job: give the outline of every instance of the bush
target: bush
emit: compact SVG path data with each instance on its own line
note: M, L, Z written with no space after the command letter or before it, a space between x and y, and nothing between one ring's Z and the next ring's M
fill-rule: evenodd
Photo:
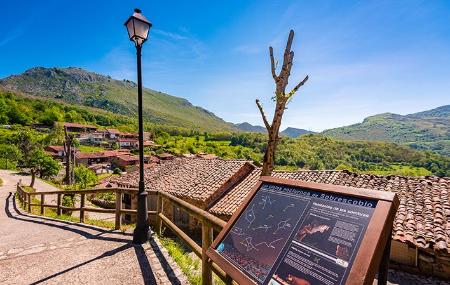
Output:
M73 194L64 194L62 198L62 206L67 207L74 207L75 203L75 195ZM62 212L65 215L69 215L69 217L72 213L72 211L71 210L63 209Z
M98 178L96 174L85 166L83 165L79 165L81 166L76 167L74 171L75 173L75 181L79 188L84 189L88 187L88 186L92 186L98 183Z

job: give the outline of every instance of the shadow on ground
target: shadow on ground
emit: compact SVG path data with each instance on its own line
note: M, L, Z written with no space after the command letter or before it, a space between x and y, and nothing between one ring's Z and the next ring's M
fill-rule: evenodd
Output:
M116 242L124 244L93 258L48 276L31 284L40 284L65 273L106 257L112 256L120 252L133 247L138 261L143 280L145 285L150 285L157 284L155 276L144 248L140 245L132 244L130 239L104 236L106 234L116 234L126 236L132 235L128 233L121 233L111 230L107 230L83 224L73 223L65 221L53 219L45 217L26 214L19 210L17 206L16 201L11 191L5 201L5 213L9 218L26 222L34 223L76 233L88 239ZM152 249L155 253L163 268L172 284L182 284L175 275L170 265L164 257L159 247L153 239L149 240ZM10 205L11 203L15 214L11 214ZM85 230L97 231L99 233L91 233Z

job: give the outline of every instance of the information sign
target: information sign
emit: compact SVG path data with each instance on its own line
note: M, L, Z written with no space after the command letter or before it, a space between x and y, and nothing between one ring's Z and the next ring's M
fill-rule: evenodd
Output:
M350 275L367 274L375 274L378 270L365 269L366 273L360 273L365 266L356 266L358 261L369 265L370 260L361 260L362 251L372 250L372 260L376 253L376 245L382 246L381 253L388 238L383 232L386 225L392 227L392 221L396 206L390 207L382 214L379 209L384 209L396 199L393 193L376 191L314 183L310 183L265 177L258 184L249 195L246 200L214 242L208 253L211 259L221 267L240 284L301 285L324 284L328 285L349 284ZM376 243L367 249L362 248L363 241L370 233L378 236ZM381 260L381 254L374 263L378 266ZM378 226L377 233L372 231ZM380 220L380 214L385 216ZM365 279L367 276L358 276ZM366 243L371 241L366 238Z

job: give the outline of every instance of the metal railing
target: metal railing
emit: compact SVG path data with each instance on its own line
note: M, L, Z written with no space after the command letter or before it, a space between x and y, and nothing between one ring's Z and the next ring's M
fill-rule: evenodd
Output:
M156 211L148 211L149 216L156 216L156 233L161 237L163 224L167 227L191 249L202 261L202 285L211 285L213 281L212 273L214 272L226 284L230 284L234 283L230 276L225 273L218 265L214 263L207 257L206 252L212 243L214 236L214 229L218 232L226 225L225 221L189 203L166 192L158 191L148 191L148 195L157 195L157 207ZM122 224L122 215L127 214L136 215L137 210L133 209L122 209L122 200L123 194L130 194L134 195L138 193L138 188L105 188L81 190L34 192L25 191L21 185L17 184L17 196L27 212L31 213L33 206L40 207L40 214L43 215L46 207L56 209L57 215L61 215L64 210L80 212L79 219L80 223L85 222L85 212L111 213L115 215L115 229L120 229ZM168 202L180 208L193 217L202 223L201 231L202 241L200 245L194 240L189 235L176 225L177 224L164 214L164 205ZM108 209L89 207L86 206L86 194L115 193L116 197L115 209ZM79 207L68 207L62 205L62 200L64 195L77 195L80 199ZM52 204L47 204L45 198L52 195L56 195L56 205ZM33 203L32 197L36 196L40 197L39 203Z

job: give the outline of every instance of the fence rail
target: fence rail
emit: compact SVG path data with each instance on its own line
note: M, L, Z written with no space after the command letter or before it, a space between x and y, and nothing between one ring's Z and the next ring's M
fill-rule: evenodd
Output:
M148 216L156 216L156 233L161 237L163 224L167 227L191 249L202 261L202 285L209 285L213 284L212 271L227 284L236 284L218 265L214 263L207 257L206 252L213 241L215 229L218 233L226 224L226 222L209 213L166 192L158 191L149 191L147 194L157 196L157 207L156 211L148 211ZM85 212L111 213L115 215L115 229L121 229L122 215L125 214L136 215L138 210L132 209L122 209L122 200L123 194L137 194L139 189L133 188L105 188L81 190L36 192L31 192L25 191L21 185L17 184L17 197L22 203L27 212L31 213L32 206L39 207L42 216L47 208L56 209L57 214L61 215L63 210L76 211L80 211L80 223L85 222ZM200 245L195 241L174 222L164 214L164 204L168 202L177 206L201 222L202 226L202 241ZM109 209L86 207L86 194L115 193L116 197L115 209ZM79 207L67 207L62 205L62 200L64 195L79 195L80 199L80 203ZM46 203L46 197L56 195L56 205ZM32 197L37 196L40 198L39 203L32 203Z

